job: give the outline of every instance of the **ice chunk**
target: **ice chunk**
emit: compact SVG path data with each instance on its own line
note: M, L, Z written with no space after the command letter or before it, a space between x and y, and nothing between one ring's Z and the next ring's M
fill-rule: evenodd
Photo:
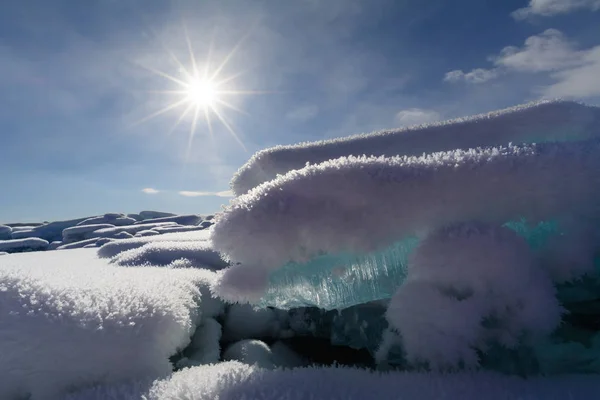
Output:
M597 202L600 192L600 141L594 140L579 142L553 143L451 151L415 157L350 157L333 160L294 171L256 188L247 194L234 199L228 208L218 216L215 226L211 228L213 245L234 263L242 263L225 270L215 292L231 301L258 303L270 289L279 290L271 283L295 281L293 295L288 291L281 296L291 302L298 299L297 295L315 296L319 306L337 304L337 308L390 296L389 289L403 279L403 260L415 240L440 227L456 222L475 220L499 225L524 219L531 225L550 220L572 220L571 226L586 225L598 220ZM365 281L372 282L386 273L392 277L362 286ZM270 301L261 303L279 307L288 305ZM336 286L332 296L326 293ZM371 292L363 296L361 290ZM361 278L361 269L366 276Z
M184 369L163 380L153 381L143 380L112 386L99 386L68 396L65 400L117 400L128 399L169 400L182 399L209 400L259 399L263 400L304 399L354 400L377 399L430 400L438 399L487 400L521 399L536 400L587 400L595 398L600 390L600 383L596 375L567 375L559 377L538 377L527 379L490 372L470 372L451 374L429 373L410 373L402 371L393 371L385 374L377 373L361 369L332 367L322 368L313 367L289 370L269 370L233 361Z
M166 227L160 227L152 228L156 231L161 234L168 233L187 232L204 230L205 228L206 227L198 226L168 226Z
M0 255L8 255L9 253L2 251L0 251Z
M50 243L47 249L48 250L55 250L59 247L63 245L62 241L54 241Z
M142 237L159 235L160 234L158 231L154 230L145 230L143 231L138 232L133 236L138 237Z
M86 238L102 237L109 238L118 238L120 233L124 232L132 235L138 232L159 227L176 226L175 222L159 222L161 223L141 224L131 225L100 229L85 234Z
M239 341L232 344L223 352L223 359L227 361L235 360L250 365L256 365L262 368L266 368L270 369L274 368L273 356L268 345L262 341L258 340L252 340L248 339Z
M96 243L98 242L99 238L93 238L91 239L83 240L75 242L64 244L61 245L56 248L56 250L62 250L73 249L82 248L89 245L93 245L93 247L96 247Z
M112 267L104 260L98 259L94 250L79 249L66 252L54 252L22 254L3 257L0 263L0 381L0 399L26 398L30 394L32 400L63 398L67 391L95 384L122 382L126 380L164 377L171 372L170 356L187 346L200 318L201 307L199 287L205 287L215 277L213 272L198 270L169 270L162 268L133 269Z
M47 249L49 245L48 241L38 238L26 238L22 239L16 239L6 240L0 241L0 251L3 251L11 253L23 252L36 251L42 251Z
M274 179L280 174L303 168L307 163L314 164L346 156L375 156L418 155L435 152L489 146L505 145L511 142L519 144L539 142L580 140L600 135L600 108L567 101L543 101L523 105L472 117L431 124L350 137L288 146L280 146L259 151L236 173L231 184L233 191L240 195L264 182Z
M176 214L166 212L152 211L142 211L138 213L142 220L159 218L176 216Z
M78 226L85 225L107 224L115 226L131 225L135 223L137 220L125 216L121 214L109 213L102 216L88 218L76 225Z
M33 228L17 232L13 232L13 238L20 238L35 237L43 239L49 242L62 240L62 233L64 229L75 226L87 218L80 218L78 219L60 221L56 221L33 227Z
M92 224L88 225L79 225L72 227L64 229L62 233L63 243L68 243L80 241L86 239L86 234L95 231L99 229L110 228L114 228L114 225L110 224Z
M0 225L0 240L7 240L11 239L12 228L9 226L4 225Z

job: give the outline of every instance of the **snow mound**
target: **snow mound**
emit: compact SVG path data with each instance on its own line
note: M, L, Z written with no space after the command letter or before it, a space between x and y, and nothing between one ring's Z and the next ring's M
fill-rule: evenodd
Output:
M224 400L255 399L268 400L291 399L316 399L349 400L380 399L426 400L449 399L478 400L483 398L491 400L519 399L536 400L586 400L594 398L600 390L600 383L594 375L585 375L523 379L487 372L447 374L394 372L381 374L358 369L340 368L302 368L290 370L269 370L233 361L213 365L199 366L182 370L165 379L154 382L140 381L114 386L99 386L68 396L66 400L175 400L184 399L205 400Z
M332 274L329 281L336 277L351 283L361 279L372 280L372 276L361 278L343 255L348 254L354 257L377 252L414 237L424 237L430 232L452 223L474 220L499 225L524 219L531 224L554 219L573 219L572 227L599 218L596 201L600 194L600 141L593 139L588 141L563 143L552 143L450 151L414 157L346 157L303 168L261 185L244 195L232 200L228 208L218 215L216 223L211 229L213 247L233 263L241 263L225 270L215 291L222 297L233 302L258 302L265 293L272 273L291 262L293 266L281 269L292 274L312 274L322 266ZM307 264L319 257L328 255L334 258L311 269ZM377 274L382 265L376 260L365 274ZM328 287L325 283L321 290L313 289L326 300ZM337 302L337 308L352 305ZM346 284L346 292L357 291ZM362 298L361 303L378 298ZM393 260L388 265L400 265Z
M380 156L413 155L458 149L504 145L510 142L525 143L580 140L600 135L600 108L588 106L570 101L541 101L467 118L462 118L443 122L338 139L270 148L257 152L235 175L231 183L232 190L239 196L262 183L276 178L278 174L282 174L305 167L307 163L316 164L332 159L353 155Z
M0 368L0 399L24 398L31 394L32 400L61 398L67 391L91 385L167 376L171 371L170 357L187 345L200 318L200 287L206 287L215 276L208 271L192 270L169 270L162 268L130 269L116 268L97 258L95 251L82 249L65 252L47 252L41 257L36 253L4 256L0 262L0 311Z
M25 238L21 239L17 239L5 240L0 241L0 251L11 253L23 252L34 251L42 251L47 249L49 245L49 242L43 239L37 238Z
M37 237L48 241L49 242L62 240L62 230L75 226L79 223L87 219L86 217L77 219L61 221L56 221L33 227L18 231L13 230L12 236L14 239L21 238L32 238Z

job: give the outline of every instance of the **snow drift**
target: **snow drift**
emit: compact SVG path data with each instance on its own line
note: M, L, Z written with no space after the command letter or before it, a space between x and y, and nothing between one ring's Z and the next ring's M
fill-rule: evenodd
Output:
M380 156L413 155L458 149L504 145L512 142L517 144L539 142L580 140L600 135L600 108L567 101L542 101L466 118L461 118L444 122L360 135L338 139L269 148L258 152L234 175L231 184L232 190L238 195L245 193L259 184L276 178L278 174L284 174L290 171L303 168L307 163L316 164L332 159L353 155Z
M86 249L44 253L42 258L37 253L3 256L0 271L0 390L0 399L24 398L30 395L33 400L61 398L67 391L91 385L135 379L164 377L173 370L168 358L187 345L201 316L201 288L204 292L215 275L208 271L196 270L167 270L163 268L130 269L112 267L95 256L95 251Z

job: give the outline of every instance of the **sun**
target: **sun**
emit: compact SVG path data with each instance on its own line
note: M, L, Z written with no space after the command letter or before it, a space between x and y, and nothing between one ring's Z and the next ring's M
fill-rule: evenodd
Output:
M269 93L273 92L239 90L231 86L241 73L223 76L223 71L236 52L245 38L239 41L236 45L224 58L220 64L216 64L211 60L212 42L208 54L202 63L198 63L197 57L193 50L190 38L184 24L185 37L189 54L189 63L185 66L170 49L165 48L166 53L177 67L177 74L167 73L146 65L139 65L156 75L166 79L175 85L172 90L152 90L148 92L157 93L170 96L169 103L163 108L136 122L141 123L176 109L182 110L170 131L171 132L187 117L191 115L191 124L188 143L188 155L200 121L204 119L208 133L214 139L213 120L219 121L246 152L246 147L234 129L229 119L225 113L225 109L232 110L244 114L248 114L231 104L233 98L238 96Z
M215 107L219 100L218 88L214 81L204 79L192 78L188 84L187 89L187 100L195 105L204 109Z

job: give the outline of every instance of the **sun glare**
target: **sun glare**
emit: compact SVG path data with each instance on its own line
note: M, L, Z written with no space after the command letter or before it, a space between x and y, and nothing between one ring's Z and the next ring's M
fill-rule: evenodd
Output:
M181 75L172 75L144 65L141 66L156 75L166 79L177 85L173 90L157 91L166 95L177 96L174 100L161 109L137 122L143 122L178 108L182 110L171 130L172 132L186 117L191 115L191 127L189 132L188 155L200 120L205 120L207 132L214 138L213 119L218 120L241 146L245 150L247 149L233 128L231 123L225 114L223 109L227 109L246 114L226 100L242 95L261 94L268 92L250 91L241 91L231 87L232 83L240 74L235 74L228 76L222 76L222 72L241 44L243 39L226 55L220 65L213 65L210 55L204 60L202 69L198 67L198 61L192 47L191 41L184 24L185 36L189 53L189 63L187 67L169 49L165 48L166 53L178 68Z

